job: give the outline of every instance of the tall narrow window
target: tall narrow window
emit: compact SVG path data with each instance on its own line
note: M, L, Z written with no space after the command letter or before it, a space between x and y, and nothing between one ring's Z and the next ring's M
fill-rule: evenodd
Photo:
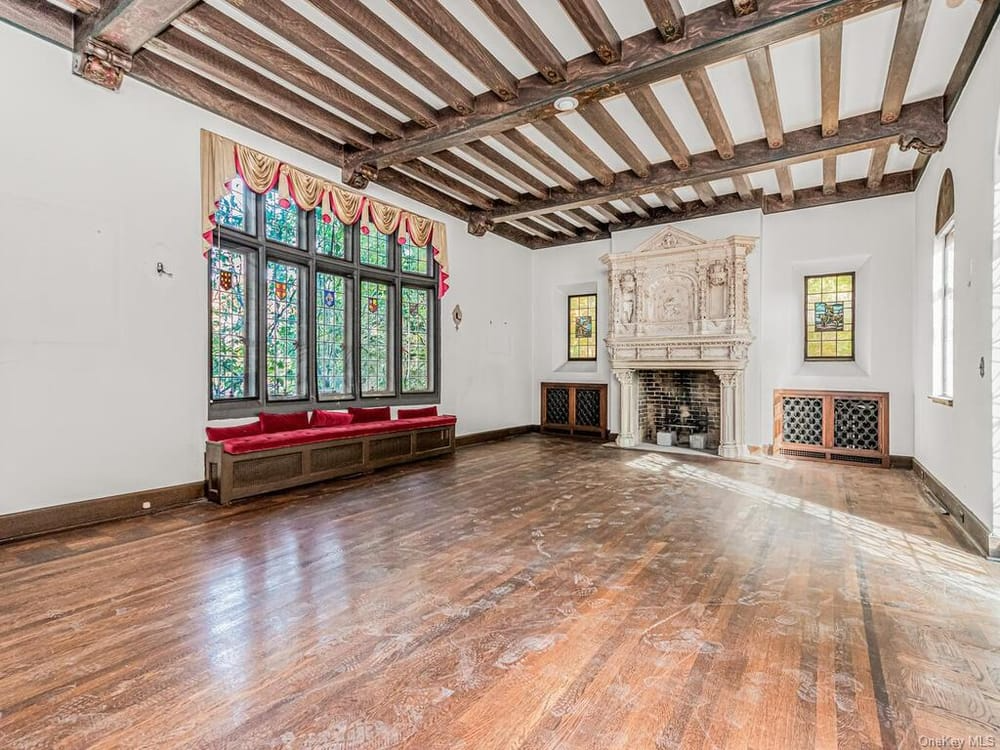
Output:
M253 258L246 253L231 249L213 248L210 261L212 335L211 340L211 398L216 399L241 399L255 397L255 380L253 376L252 337L253 327L252 304Z
M402 389L404 393L416 393L431 391L430 372L431 333L430 326L430 302L431 290L426 288L402 287L402 355L401 359L402 371Z
M265 227L267 239L291 246L299 246L299 210L288 198L280 198L276 190L272 190L265 195Z
M955 249L954 186L951 170L946 170L941 182L936 218L936 236L934 245L932 279L932 354L933 362L932 385L932 397L936 400L950 404L954 394L954 269Z
M267 369L267 391L270 399L299 398L303 393L303 384L300 349L302 317L300 307L301 270L298 266L270 261L267 265L266 315Z
M349 344L348 292L349 280L342 276L328 273L318 272L316 282L316 360L318 397L324 400L352 395L351 362Z
M392 341L390 288L388 284L369 280L362 280L360 287L361 351L361 395L377 395L391 393L393 389L392 376L390 365L390 342Z
M855 357L855 274L852 272L805 277L805 361L852 361Z
M585 295L570 295L568 299L568 360L573 361L595 361L597 357L597 339L596 328L597 294L587 294Z

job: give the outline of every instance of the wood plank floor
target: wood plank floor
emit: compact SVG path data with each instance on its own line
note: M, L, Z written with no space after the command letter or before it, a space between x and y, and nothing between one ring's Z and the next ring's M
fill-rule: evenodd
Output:
M300 748L312 750L674 749L804 750L810 748L920 748L951 737L971 747L1000 747L1000 566L983 561L956 541L908 472L784 462L756 465L624 451L537 435L460 450L457 456L258 500L228 509L203 505L0 547L0 748Z

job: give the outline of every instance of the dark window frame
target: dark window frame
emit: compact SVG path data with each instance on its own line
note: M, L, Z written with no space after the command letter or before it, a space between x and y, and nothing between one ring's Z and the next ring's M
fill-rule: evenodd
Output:
M207 307L208 347L207 390L209 419L257 416L260 411L281 413L318 409L342 409L353 406L418 405L440 404L441 333L440 304L437 294L439 272L430 247L423 248L427 255L427 275L402 271L402 255L397 233L389 235L389 269L365 265L360 262L361 222L345 226L345 259L316 252L316 211L299 210L299 236L303 241L301 247L293 247L266 238L264 195L257 195L244 186L248 223L252 222L252 234L219 225L213 234L213 246L247 253L257 279L247 279L256 294L248 303L248 315L255 316L247 340L248 358L254 359L255 371L249 377L257 395L249 398L215 400L212 396L212 262L207 263L206 279L209 296ZM268 260L299 265L306 275L300 291L301 358L301 377L306 380L302 397L271 399L267 394L266 337L266 297ZM337 274L349 280L348 323L351 395L320 398L318 382L315 303L317 291L316 272ZM389 283L392 302L389 367L393 377L391 394L367 396L361 394L360 326L361 322L359 295L362 279ZM402 392L402 331L403 319L401 290L405 285L429 290L429 377L431 388L425 392Z
M567 296L567 325L566 330L567 362L596 362L598 358L597 325L597 321L599 301L597 292L585 292L587 293L571 294ZM594 297L594 318L593 323L594 327L595 353L593 357L573 357L572 354L573 337L571 333L572 329L571 325L574 321L572 319L572 315L573 299Z
M803 280L803 311L804 315L803 322L803 352L804 362L855 362L857 358L856 348L857 344L857 276L856 271L823 273L806 275ZM851 290L851 312L852 316L851 329L851 356L809 356L809 315L814 314L814 310L810 310L808 302L809 292L809 283L810 279L833 277L848 276L852 277Z

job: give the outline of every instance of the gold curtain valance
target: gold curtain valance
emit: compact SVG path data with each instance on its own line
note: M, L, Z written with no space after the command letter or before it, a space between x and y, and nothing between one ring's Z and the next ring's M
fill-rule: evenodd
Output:
M407 233L409 241L421 247L431 245L435 263L440 267L438 296L442 298L448 289L448 262L446 229L443 222L431 220L347 189L219 135L203 130L201 136L203 242L206 255L212 246L212 236L216 228L215 213L221 200L228 194L231 181L239 176L254 193L261 194L277 188L280 199L293 202L302 210L311 211L319 206L325 217L332 214L345 224L354 224L360 221L370 222L380 233L389 234L399 231Z

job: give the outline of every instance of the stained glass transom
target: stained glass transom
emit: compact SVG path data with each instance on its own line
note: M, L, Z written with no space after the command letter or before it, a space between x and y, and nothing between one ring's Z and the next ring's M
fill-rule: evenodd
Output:
M248 232L249 213L247 209L246 192L245 185L241 178L236 177L229 183L230 191L219 202L215 216L216 224L231 228L241 232Z
M428 275L429 271L429 249L425 246L418 246L409 241L404 235L400 239L401 266L402 272L423 275Z
M362 264L383 268L389 268L389 236L380 232L365 223L361 228L360 243L360 259Z
M321 209L315 209L315 217L316 233L315 231L316 250L318 254L336 258L346 258L346 227L336 216L324 213Z
M267 239L291 246L299 246L299 210L295 204L286 198L281 198L276 190L271 190L265 196L265 230Z

